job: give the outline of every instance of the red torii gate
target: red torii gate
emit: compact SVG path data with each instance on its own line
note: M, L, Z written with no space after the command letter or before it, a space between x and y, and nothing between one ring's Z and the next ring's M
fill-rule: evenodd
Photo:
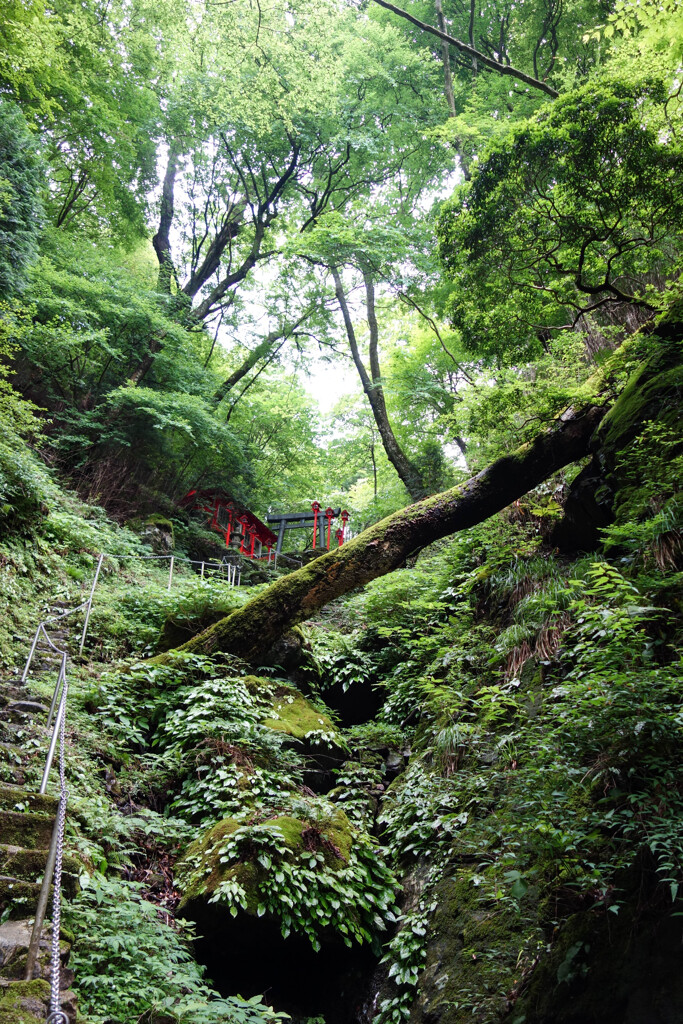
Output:
M334 535L340 547L343 546L346 526L350 516L346 509L327 507L323 512L321 503L316 500L311 503L312 513L271 514L266 517L267 521L278 528L276 553L281 552L285 530L313 528L313 540L312 547L315 551L318 546L318 532L322 542L320 546L330 549L332 533L332 521L337 518L341 518L342 524L336 531Z

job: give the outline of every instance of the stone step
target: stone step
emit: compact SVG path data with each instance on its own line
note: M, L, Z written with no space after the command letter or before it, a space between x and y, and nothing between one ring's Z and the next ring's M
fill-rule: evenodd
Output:
M4 742L0 742L0 764L13 765L20 765L22 761L21 754L21 749L17 744Z
M6 710L35 715L46 714L49 709L46 705L34 700L24 699L12 700L7 706Z
M4 877L13 877L18 880L41 883L44 873L48 855L48 849L34 850L28 850L18 847L0 844L0 875ZM70 899L75 895L79 888L78 879L83 866L75 856L64 853L62 863L63 872L62 879L62 886L66 896Z
M36 849L44 849L49 846L53 827L53 817L37 813L0 810L0 842L4 845L16 846L31 850Z
M13 745L11 744L20 745L25 738L27 733L27 725L13 722L0 718L0 743Z
M50 1010L50 987L47 979L37 978L29 982L21 981L0 980L0 1024L32 1024L40 1022L44 1024ZM75 994L71 989L60 993L60 1006L70 1024L74 1024L77 1016L77 1003Z
M0 719L5 723L15 724L26 727L34 723L44 725L46 720L47 710L33 711L25 711L19 710L10 705L3 708L0 712Z
M11 876L0 875L0 904L3 914L9 913L9 919L21 918L36 911L42 882L29 881ZM49 894L52 896L52 886Z
M29 811L48 816L51 820L56 813L59 801L57 797L46 794L41 794L27 790L23 787L0 782L0 809ZM0 843L5 842L0 837Z
M33 925L33 920L28 918L5 921L0 927L0 977L8 979L23 979ZM43 932L39 948L43 959L49 947L47 935Z
M33 929L33 918L9 920L0 926L0 979L15 980L24 980L28 953ZM51 926L43 927L39 943L38 959L32 977L50 980L50 948ZM64 989L73 983L74 975L67 967L70 951L70 944L61 936L60 943L60 988Z

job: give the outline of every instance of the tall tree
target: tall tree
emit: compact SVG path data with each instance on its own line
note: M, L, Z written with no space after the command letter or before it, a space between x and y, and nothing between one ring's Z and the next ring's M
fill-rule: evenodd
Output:
M408 457L397 440L388 417L379 359L379 333L375 305L375 283L372 270L366 266L363 271L363 284L365 296L365 305L369 335L369 350L370 374L366 368L362 358L340 271L334 265L331 270L335 288L335 292L341 311L352 357L364 391L370 405L386 455L412 498L416 500L425 495L425 485L420 471Z

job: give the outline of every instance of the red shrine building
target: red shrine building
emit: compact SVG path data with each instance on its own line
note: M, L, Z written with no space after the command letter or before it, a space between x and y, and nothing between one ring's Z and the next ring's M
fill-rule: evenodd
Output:
M200 513L210 528L224 535L226 548L233 550L249 558L270 558L272 549L277 541L277 536L247 508L220 489L207 489L205 490L192 490L179 502L179 506L189 511Z

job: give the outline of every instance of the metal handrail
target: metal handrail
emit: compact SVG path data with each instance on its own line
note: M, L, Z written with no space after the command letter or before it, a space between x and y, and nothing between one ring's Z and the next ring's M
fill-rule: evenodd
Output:
M50 980L51 992L49 1021L53 1024L62 1024L68 1020L60 1008L59 934L60 930L62 859L67 797L64 758L64 739L68 686L66 672L68 653L55 645L49 637L43 620L39 625L25 671L26 674L41 630L48 644L61 658L60 667L52 698L47 724L49 729L58 702L58 709L54 722L39 792L42 796L46 793L48 780L58 742L60 746L60 793L58 810L53 829L30 939L24 980L32 980L38 953L48 903L50 884L54 882L51 946L51 967Z
M145 560L170 560L168 589L171 589L175 560L201 565L201 576L203 580L206 562L172 555L109 555L100 552L88 600L75 607L50 614L38 624L21 678L22 683L26 682L30 668L41 634L48 645L60 657L60 666L48 713L47 728L52 728L39 794L45 795L56 749L59 743L60 797L35 914L24 979L31 980L34 972L48 903L50 884L54 881L51 950L51 997L48 1021L52 1024L68 1024L67 1016L60 1010L59 995L59 926L61 910L61 890L62 860L67 796L64 742L67 698L68 693L67 670L68 652L58 647L51 639L46 628L46 623L57 623L62 619L85 610L84 623L79 646L79 654L83 652L92 605L104 558L111 557L118 559L136 557ZM241 582L241 568L236 564L227 565L229 587L239 586Z

